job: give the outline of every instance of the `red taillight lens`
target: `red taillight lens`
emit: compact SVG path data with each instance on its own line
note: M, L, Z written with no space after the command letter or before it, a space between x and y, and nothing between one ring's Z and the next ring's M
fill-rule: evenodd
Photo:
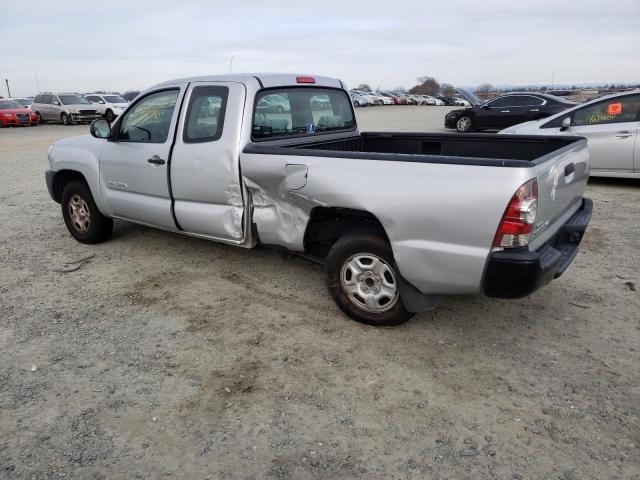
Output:
M521 186L516 192L510 201L503 216L495 236L493 244L494 247L511 248L526 246L529 242L536 216L537 210L537 200L538 196L537 179L532 179Z
M306 76L298 76L297 79L297 83L311 84L315 84L316 82L314 77Z

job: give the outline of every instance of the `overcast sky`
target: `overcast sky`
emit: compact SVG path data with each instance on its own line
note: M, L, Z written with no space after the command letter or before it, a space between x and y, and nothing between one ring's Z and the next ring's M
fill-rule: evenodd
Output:
M0 0L0 94L7 96L3 78L9 78L13 96L37 94L36 73L41 90L76 91L141 89L167 79L192 75L228 73L232 54L234 72L305 72L341 77L351 87L365 81L375 88L413 87L418 76L430 75L454 85L550 83L554 72L556 83L577 82L640 82L640 0L595 1L515 0L424 1L326 0L322 2L288 1L111 1L107 2Z

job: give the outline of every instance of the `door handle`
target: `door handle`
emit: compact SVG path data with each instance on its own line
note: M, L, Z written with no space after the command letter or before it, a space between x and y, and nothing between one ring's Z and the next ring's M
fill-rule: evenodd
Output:
M509 110L502 110L501 113L508 113L511 111Z
M540 110L538 109L531 109L528 111L533 112L537 112Z
M571 164L566 165L564 170L565 174L565 176L569 176L575 172L575 164L573 163L569 163Z
M614 136L614 138L625 138L635 136L635 134L631 132L625 131L619 131L621 132L617 132Z
M167 162L165 160L160 158L156 155L153 156L147 160L148 162L149 163L159 165L163 165Z

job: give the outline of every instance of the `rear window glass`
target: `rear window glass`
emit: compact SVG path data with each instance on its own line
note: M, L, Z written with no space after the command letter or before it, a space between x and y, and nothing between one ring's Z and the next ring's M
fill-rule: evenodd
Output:
M277 137L305 136L328 132L354 129L355 123L351 102L346 93L342 90L298 87L285 89L267 90L258 93L256 97L252 135L254 139L267 139Z

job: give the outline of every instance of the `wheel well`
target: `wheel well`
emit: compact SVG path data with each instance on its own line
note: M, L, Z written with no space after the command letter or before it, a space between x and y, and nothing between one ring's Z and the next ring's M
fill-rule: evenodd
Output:
M53 191L54 200L60 203L61 201L62 192L67 184L72 181L79 180L87 184L85 177L80 173L76 171L70 170L60 170L55 176L53 182L53 186L52 193Z
M324 258L333 244L340 238L350 231L365 228L369 228L383 236L388 242L388 238L383 226L375 216L369 212L344 208L316 207L311 212L305 233L304 240L304 245L305 251L317 257Z

